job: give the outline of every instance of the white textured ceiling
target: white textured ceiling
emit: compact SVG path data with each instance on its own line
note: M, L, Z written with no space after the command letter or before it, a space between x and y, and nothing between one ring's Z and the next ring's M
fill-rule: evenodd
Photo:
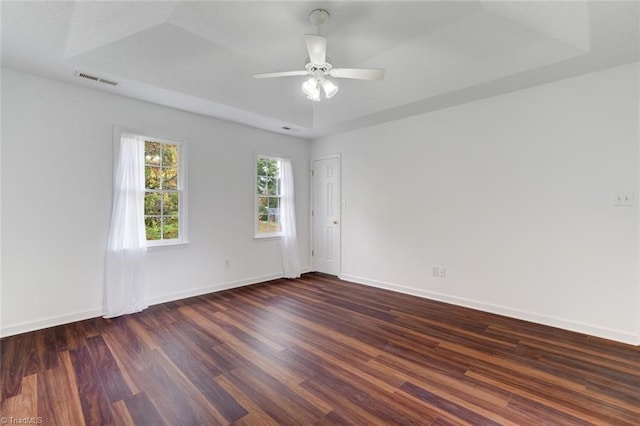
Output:
M254 1L101 2L97 1L57 2L2 1L2 66L17 69L118 94L243 123L260 128L312 138L408 116L639 60L639 3L610 1L498 1ZM306 56L303 34L318 31L308 20L309 11L319 7L329 10L332 19L321 28L328 41L328 54L336 67L386 68L384 81L336 80L341 90L335 97L317 104L307 100L299 88L305 77L253 80L252 73L303 69ZM77 69L121 82L116 88L74 77Z

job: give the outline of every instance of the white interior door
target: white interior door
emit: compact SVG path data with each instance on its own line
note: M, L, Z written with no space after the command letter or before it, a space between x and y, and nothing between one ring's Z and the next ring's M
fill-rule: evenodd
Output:
M312 211L313 243L312 254L315 271L336 275L340 274L340 194L340 166L339 157L313 160L313 204Z

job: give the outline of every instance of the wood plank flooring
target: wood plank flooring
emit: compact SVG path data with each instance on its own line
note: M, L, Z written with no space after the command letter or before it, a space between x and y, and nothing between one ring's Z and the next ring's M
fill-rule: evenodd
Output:
M277 425L398 424L409 425L529 425L640 424L640 348L441 303L345 282L320 274L308 274L297 280L279 280L155 306L141 313L110 320L94 319L1 339L1 415L11 424L36 423L66 425L195 425L200 424Z

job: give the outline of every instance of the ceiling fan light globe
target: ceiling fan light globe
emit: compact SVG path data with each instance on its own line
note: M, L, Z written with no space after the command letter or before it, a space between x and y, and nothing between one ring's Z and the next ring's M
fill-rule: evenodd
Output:
M322 83L322 87L324 91L326 98L328 99L332 97L338 92L339 88L331 81L327 79L325 79Z
M308 99L315 102L320 102L321 100L320 95L320 91L317 91L317 92L311 95L308 95L307 98Z
M320 101L320 89L317 80L313 77L305 81L302 85L302 91L304 92L308 99L315 101Z
M304 93L309 96L310 95L317 91L318 91L317 84L317 80L313 77L307 79L301 86Z
M315 102L320 102L321 100L321 93L319 88L317 86L314 90L308 93L305 92L307 96L307 99L311 100Z

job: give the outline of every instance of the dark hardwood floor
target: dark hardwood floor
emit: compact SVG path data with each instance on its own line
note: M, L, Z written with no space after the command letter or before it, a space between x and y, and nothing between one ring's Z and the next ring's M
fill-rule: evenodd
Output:
M474 425L513 424L521 425L640 424L640 349L606 340L341 281L321 274L308 274L297 280L279 280L155 306L141 313L110 320L94 319L6 338L1 344L1 414L9 424L37 423L66 425L99 424L179 425L214 424L282 424L315 425L359 424Z

